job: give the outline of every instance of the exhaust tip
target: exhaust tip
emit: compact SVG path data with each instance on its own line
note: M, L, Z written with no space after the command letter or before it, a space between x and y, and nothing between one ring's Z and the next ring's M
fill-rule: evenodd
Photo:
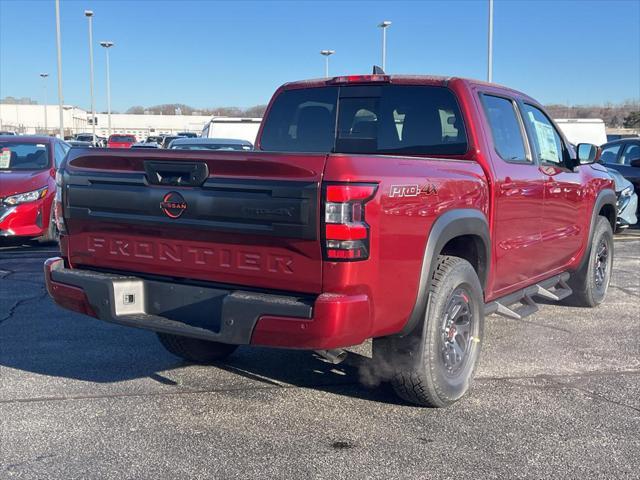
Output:
M336 365L341 363L347 358L348 354L347 350L339 349L332 349L330 350L316 350L315 352L324 360L328 362Z

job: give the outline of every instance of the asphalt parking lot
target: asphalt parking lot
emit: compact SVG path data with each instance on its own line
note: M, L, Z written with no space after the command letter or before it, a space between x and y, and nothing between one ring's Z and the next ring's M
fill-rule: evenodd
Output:
M42 262L56 250L35 245L0 247L0 478L454 478L639 478L640 462L640 230L635 230L617 238L614 276L606 304L594 310L548 305L524 322L489 316L480 369L470 395L452 407L435 411L402 404L386 388L368 388L361 383L361 370L367 366L366 345L340 366L327 365L308 352L242 348L224 364L208 367L189 365L165 352L153 333L111 325L62 310L49 301L43 285Z

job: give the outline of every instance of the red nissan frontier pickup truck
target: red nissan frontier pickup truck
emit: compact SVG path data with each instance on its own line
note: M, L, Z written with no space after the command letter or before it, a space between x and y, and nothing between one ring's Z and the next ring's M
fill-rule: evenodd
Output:
M468 389L479 358L485 316L494 313L518 320L537 311L536 297L594 307L604 300L612 270L616 199L611 178L597 162L598 148L590 144L570 145L539 103L522 93L493 84L458 78L374 74L287 83L276 91L266 113L253 151L222 152L72 149L57 176L56 213L62 256L45 262L48 292L60 306L109 322L156 331L165 348L189 361L207 363L225 358L240 344L315 350L329 359L340 357L341 350L373 338L373 360L390 372L388 379L402 398L419 405L442 407L459 400Z

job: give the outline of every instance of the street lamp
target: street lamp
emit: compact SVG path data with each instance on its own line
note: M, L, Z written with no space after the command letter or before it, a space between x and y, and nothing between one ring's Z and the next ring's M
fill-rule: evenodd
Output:
M320 52L325 58L325 78L329 78L329 57L336 52L334 51L336 50L321 50Z
M64 140L64 121L63 106L62 71L61 48L60 19L60 7L59 0L55 0L56 26L57 59L58 94L59 120L59 131L60 139Z
M493 0L489 0L489 14L488 37L488 52L487 75L487 81L492 83L492 75L493 53Z
M391 26L392 22L387 20L385 20L378 25L382 30L383 34L382 35L382 68L386 73L386 31L389 26Z
M48 134L47 107L47 89L46 78L50 75L47 73L40 73L39 76L43 79L44 97L44 126L45 134Z
M110 68L109 49L115 44L110 41L103 41L99 44L105 48L106 56L106 65L107 87L107 102L108 124L108 135L111 136L111 104L110 81Z
M92 21L93 16L94 12L90 10L85 10L84 13L88 20L89 44L90 77L90 92L92 123L92 142L95 146L96 137L95 128L95 120L96 116L95 112L94 95L94 74L93 51Z

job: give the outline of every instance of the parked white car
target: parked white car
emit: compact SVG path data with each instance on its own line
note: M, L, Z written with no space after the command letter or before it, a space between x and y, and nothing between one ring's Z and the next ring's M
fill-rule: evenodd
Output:
M554 121L561 130L569 142L575 145L582 143L590 143L596 145L601 145L607 142L606 128L603 119L554 119Z

